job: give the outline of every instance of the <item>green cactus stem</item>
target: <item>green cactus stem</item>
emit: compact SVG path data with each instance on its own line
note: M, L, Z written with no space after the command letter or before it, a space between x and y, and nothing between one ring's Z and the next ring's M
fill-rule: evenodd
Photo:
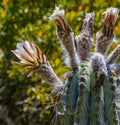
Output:
M118 116L119 122L120 125L120 87L118 86L116 93L116 104ZM120 85L120 80L115 81L117 82L117 85Z
M104 89L104 99L105 103L104 107L105 113L105 121L106 125L119 125L118 114L116 104L116 98L117 84L115 80L111 78L107 77L105 80Z
M65 85L61 93L61 102L59 106L60 111L59 115L60 115L62 125L68 124L66 125L72 125L73 123L73 119L74 121L73 116L74 115L70 115L67 110L68 107L67 107L69 104L68 98L68 94L69 90L68 91L70 84L67 80L67 82L65 82Z
M63 115L61 117L61 121L62 125L73 125L74 121L74 115L76 111L76 107L78 92L78 80L79 82L78 78L79 70L77 69L72 72L72 76L70 76L65 84L66 84L64 88L63 89L62 93L61 94L61 104L60 104L62 108L60 109L62 109L62 113Z
M91 94L90 109L90 124L88 125L104 125L104 99L103 90L103 86L102 86L98 89L96 90L98 91L94 91L94 87L95 87L97 83L96 84L97 79L96 77L96 73L93 71L91 74L91 84L90 82L91 86Z
M90 66L86 63L84 62L80 64L80 68L79 79L78 94L78 96L76 108L76 113L74 117L74 125L88 125L89 123L89 108L90 92L90 80L91 68L88 67Z

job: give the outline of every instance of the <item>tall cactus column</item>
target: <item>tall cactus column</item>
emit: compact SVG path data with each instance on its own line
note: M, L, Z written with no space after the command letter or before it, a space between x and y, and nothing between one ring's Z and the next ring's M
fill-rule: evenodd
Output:
M104 125L104 97L103 88L104 80L107 74L107 70L106 65L104 59L104 58L101 54L97 53L96 53L93 58L91 62L92 68L93 70L91 74L91 78L90 76L91 80L90 84L91 86L91 93L90 108L90 125Z
M90 54L90 49L92 45L93 39L92 35L93 33L92 31L94 19L94 13L87 13L84 20L83 19L83 24L81 33L76 37L77 46L77 50L78 56L81 62L79 68L80 66L79 81L78 92L78 96L76 108L76 111L74 125L88 125L89 123L89 115L90 105L89 107L90 99L90 81L91 69L91 65L87 62Z
M116 97L117 85L117 81L113 79L109 71L109 78L108 76L105 80L104 89L104 97L105 105L104 103L105 115L105 121L106 125L119 125L118 115L117 111L116 102Z
M94 75L96 74L93 72L93 76L91 76L91 87L92 89L91 94L90 109L90 121L89 125L104 125L104 98L103 91L103 87L100 87L99 90L95 91L93 91L93 89L95 85L96 81L96 79Z
M78 83L79 79L78 81L79 70L77 69L75 70L68 75L68 79L65 83L65 85L61 93L60 108L59 106L60 110L61 111L62 111L61 121L62 125L66 125L65 124L69 125L73 125L74 121L74 116L76 113L76 106L78 94Z
M60 8L56 7L53 14L50 17L50 19L52 19L56 20L56 31L58 36L60 40L61 45L63 50L66 55L65 56L65 61L67 65L71 68L72 68L72 73L71 71L72 76L69 76L68 74L68 79L64 88L63 89L61 96L61 104L63 108L63 116L61 122L63 125L67 124L68 125L73 125L74 121L74 116L76 109L76 105L78 93L78 85L79 65L79 61L75 46L74 39L74 32L73 34L72 30L68 24L66 18L65 19L65 14L64 10L60 10L58 9Z
M89 65L87 64L89 63L84 62L80 64L79 80L78 91L78 95L76 107L76 113L74 115L74 125L88 125L89 123L89 110L90 106L89 108L90 94L90 79L91 69Z
M108 69L108 76L105 77L104 86L104 94L103 92L104 98L104 117L105 115L104 121L106 125L118 125L116 108L115 103L115 96L117 85L116 87L116 82L111 78L109 66L112 63L118 58L120 52L119 45L110 55L106 60L106 64ZM97 38L96 51L100 53L105 56L106 56L108 50L113 41L114 35L113 31L114 27L115 24L118 17L118 9L116 8L111 8L113 7L109 8L103 13L105 16L104 21L104 25L102 29L97 33Z

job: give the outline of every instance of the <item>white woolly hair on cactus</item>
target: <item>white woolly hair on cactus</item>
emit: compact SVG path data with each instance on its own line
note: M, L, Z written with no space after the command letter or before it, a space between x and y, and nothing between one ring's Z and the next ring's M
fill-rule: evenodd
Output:
M63 54L64 62L66 65L66 66L71 68L71 67L75 68L73 67L77 68L80 62L79 59L77 55L77 53L75 53L74 57L70 55L67 51L65 47L62 43L61 41L61 46ZM77 49L74 47L73 45L74 49ZM73 58L72 59L72 57L73 57Z
M78 56L76 52L76 48L75 48L74 44L70 44L71 46L70 48L68 45L66 49L66 46L62 43L64 42L59 42L61 43L61 47L63 52L64 61L67 66L70 67L78 67L80 61L79 60ZM71 36L72 38L69 39L72 40L73 39L73 41L74 41L74 37L72 35ZM74 53L73 54L73 52L74 52Z
M67 67L71 67L70 58L70 57L65 47L62 43L61 41L61 47L64 61L64 63Z
M92 13L86 13L86 15L85 19L89 21L87 22L89 22L93 23L95 14L95 12L90 12Z
M97 71L98 74L97 75L98 79L99 77L99 76L103 74L103 75L107 76L108 74L107 70L104 56L101 54L96 52L96 53L93 54L91 58L91 62L90 63L94 71Z
M39 48L39 47L32 42L26 41L22 41L21 43L17 43L17 48L16 50L12 50L12 51L17 57L18 58L20 59L20 62L14 62L14 64L19 64L17 65L23 66L28 68L28 72L32 72L36 73L49 82L51 86L52 86L54 91L60 90L63 85L62 81L60 80L54 72L52 68L49 63L49 62L46 57Z
M120 80L120 63L118 64L112 63L114 64L112 64L108 67L110 67L110 75L113 79L118 80Z

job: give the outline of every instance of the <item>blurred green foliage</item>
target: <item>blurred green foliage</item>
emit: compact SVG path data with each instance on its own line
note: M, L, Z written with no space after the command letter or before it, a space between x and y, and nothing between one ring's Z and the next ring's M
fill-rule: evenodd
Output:
M56 37L55 26L55 21L49 21L49 15L53 12L55 5L58 5L66 11L66 17L68 21L76 35L78 35L81 29L83 19L86 13L86 12L90 12L95 11L94 35L102 26L103 19L102 14L108 6L109 7L113 6L120 8L120 0L113 1L113 0L106 1L104 0L69 0L71 1L63 0L5 0L1 0L0 3L0 125L39 125L37 124L43 125L52 124L57 122L55 117L54 116L55 111L53 106L55 102L56 98L49 95L51 90L49 85L43 80L36 76L32 76L28 77L25 69L15 65L12 65L11 62L14 58L16 61L16 57L12 54L10 50L15 49L16 43L23 40L27 40L34 41L42 50L47 56L52 66L57 74L62 80L62 76L68 69L64 65L60 46L58 38ZM115 28L115 32L118 42L120 37L120 29L119 31L120 23L119 18ZM114 48L119 43L115 43L110 47ZM56 122L51 123L51 121L56 121Z

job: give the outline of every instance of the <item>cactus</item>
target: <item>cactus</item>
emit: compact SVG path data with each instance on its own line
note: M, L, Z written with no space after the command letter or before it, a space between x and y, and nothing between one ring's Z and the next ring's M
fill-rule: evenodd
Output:
M86 124L87 125L89 122L89 116L88 118L89 114L89 109L90 93L90 77L89 77L91 74L91 68L88 68L88 64L84 62L85 63L81 63L80 66L80 73L78 74L81 74L79 77L78 93L78 97L76 107L77 110L76 111L74 122L75 125L84 124L82 125Z
M65 12L56 7L53 14L50 17L50 19L56 20L56 26L57 30L56 31L61 44L62 48L66 53L68 57L66 63L72 70L66 76L67 80L63 82L58 77L54 72L46 57L37 46L33 42L25 41L17 44L17 49L12 51L21 61L19 62L13 62L18 65L28 67L28 71L36 73L41 76L48 81L53 88L54 92L59 96L60 102L58 106L59 112L57 115L60 115L61 125L120 125L120 99L119 101L120 93L119 89L120 79L120 64L116 64L115 61L119 58L120 54L120 45L118 45L112 53L107 57L107 52L109 48L112 43L114 36L114 32L113 32L115 24L117 20L118 14L118 9L113 7L109 8L103 13L105 17L103 26L101 30L97 34L96 39L97 37L95 52L89 52L92 45L93 40L92 31L95 13L88 13L83 21L83 25L81 33L76 37L76 45L74 39L74 34L67 21L65 17Z
M114 79L112 79L112 74L113 76L112 71L112 67L110 67L108 72L109 74L109 78L106 78L105 83L107 84L104 84L104 95L106 98L104 99L105 103L105 117L106 123L107 125L111 124L114 125L119 124L118 114L117 110L116 99L117 89L118 85L116 80ZM106 90L108 91L105 91Z

